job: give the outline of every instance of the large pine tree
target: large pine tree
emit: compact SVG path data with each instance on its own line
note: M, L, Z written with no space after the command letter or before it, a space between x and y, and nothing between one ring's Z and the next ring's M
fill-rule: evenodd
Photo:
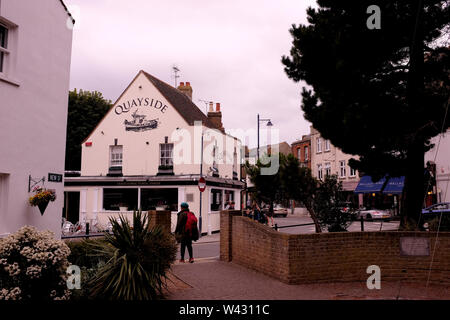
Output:
M305 116L324 137L347 153L360 156L360 160L351 162L351 166L378 179L385 175L406 177L403 210L403 223L409 218L417 221L424 198L424 154L430 147L430 138L449 126L450 115L446 117L449 95L449 47L441 37L449 28L450 1L431 0L398 1L376 0L361 0L356 2L341 0L318 0L318 9L307 8L308 25L292 26L293 45L289 56L281 58L288 76L295 81L304 80L309 86L302 89L302 106ZM366 21L371 19L372 12L367 13L367 7L377 5L381 10L381 29L369 29Z

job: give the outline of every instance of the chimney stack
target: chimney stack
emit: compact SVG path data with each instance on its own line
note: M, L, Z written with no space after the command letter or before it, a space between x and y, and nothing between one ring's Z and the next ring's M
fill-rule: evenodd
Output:
M191 86L190 87L190 82L186 82L186 86L184 83L185 82L180 82L180 84L177 89L184 93L191 101L192 99L192 94L193 90Z
M215 103L211 102L209 104L209 111L207 115L209 119L215 126L218 129L225 133L225 131L222 122L222 115L220 109L220 103L216 103L216 108L214 111L214 104Z

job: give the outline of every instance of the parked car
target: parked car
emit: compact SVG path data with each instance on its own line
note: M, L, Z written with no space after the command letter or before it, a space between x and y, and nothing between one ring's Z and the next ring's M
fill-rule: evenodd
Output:
M450 203L446 202L444 203L438 203L430 206L426 208L422 209L422 214L426 214L441 213L450 213Z
M287 217L288 213L288 209L283 207L282 206L277 204L277 205L274 206L274 217L280 216L285 217Z
M357 219L359 219L362 217L366 220L381 219L385 220L389 220L391 218L391 214L387 210L373 209L368 210L364 208L363 208L357 212Z
M275 204L274 207L273 212L274 210L274 217L280 216L283 217L287 217L288 213L288 209L279 204ZM262 209L262 213L263 212L267 214L269 211L270 207L269 205L265 205Z

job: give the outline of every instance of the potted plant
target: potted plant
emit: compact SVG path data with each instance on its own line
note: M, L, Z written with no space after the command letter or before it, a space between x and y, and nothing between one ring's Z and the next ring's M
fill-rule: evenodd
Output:
M32 191L36 193L35 194L29 198L29 204L32 206L38 206L39 209L41 213L41 215L43 215L49 202L51 201L55 201L56 197L55 190L45 189L41 187L37 187Z

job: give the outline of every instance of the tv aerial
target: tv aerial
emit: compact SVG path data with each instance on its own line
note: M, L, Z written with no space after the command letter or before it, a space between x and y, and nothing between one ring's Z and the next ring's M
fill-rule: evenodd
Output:
M175 84L175 88L177 88L177 80L180 76L179 77L178 72L180 72L180 69L175 65L173 65L172 68L174 74Z

